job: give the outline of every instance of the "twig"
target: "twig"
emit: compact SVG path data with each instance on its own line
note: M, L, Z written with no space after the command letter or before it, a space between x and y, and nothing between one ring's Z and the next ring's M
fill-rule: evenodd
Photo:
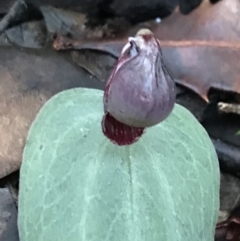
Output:
M22 18L23 14L24 13L25 13L27 8L26 3L22 0L17 0L12 7L11 7L9 11L3 18L0 22L0 34L2 34L8 27L12 25L12 23Z
M220 112L227 113L231 113L240 115L240 104L233 104L229 103L219 102L218 105L218 109Z

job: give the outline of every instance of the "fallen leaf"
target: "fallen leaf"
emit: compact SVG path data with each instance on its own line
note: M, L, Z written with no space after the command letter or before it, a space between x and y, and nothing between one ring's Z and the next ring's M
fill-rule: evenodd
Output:
M225 217L224 221L222 216L222 220L220 217L218 221L219 222L226 221L226 220L233 210L239 207L240 207L240 182L239 178L237 178L229 174L225 173L221 173L220 198L220 209L222 213L225 213ZM229 215L227 217L226 213L227 214Z
M5 35L7 36L8 41L12 44L20 47L31 48L41 48L45 46L47 41L47 34L44 22L42 21L34 21L30 22L27 22L22 24L15 27L13 27L5 31Z
M6 33L2 33L4 34L0 34L0 47L7 47L11 46L11 44L7 37Z
M47 100L55 94L63 90L76 87L87 87L103 89L105 85L94 78L90 76L80 68L71 63L71 57L67 54L60 54L55 51L47 49L43 51L35 50L19 50L15 48L0 48L0 74L1 78L0 87L0 172L0 178L1 178L14 171L19 169L22 158L22 153L29 127L34 119L38 111Z
M18 236L17 219L17 211L10 193L8 189L6 188L0 188L0 240L9 241L17 241L19 240Z
M211 106L210 104L205 111L204 116L204 120L202 121L202 125L203 125L210 135L216 139L219 139L231 144L236 147L240 148L240 136L236 134L240 128L240 116L236 114L231 114L221 113L218 109L217 103L212 102ZM240 157L238 157L239 162L240 161Z
M1 0L0 3L0 14L6 14L9 10L16 0Z
M212 138L213 143L215 147L215 149L218 155L220 165L220 169L224 172L230 173L238 178L240 178L240 149L238 146L234 146L234 144L227 142L221 141L221 139L214 139ZM206 129L210 136L211 136L212 132L208 130L210 129ZM218 131L220 132L223 130L221 129Z
M83 68L102 82L106 82L108 79L116 62L116 59L106 54L100 54L95 52L83 51L82 52L76 51L72 51L71 55L74 62L78 65Z
M59 50L65 48L85 49L100 50L111 54L117 58L128 37L134 35L138 30L144 26L152 30L159 39L162 47L164 61L166 66L174 78L176 82L189 88L201 96L204 100L208 101L208 91L212 88L228 91L232 91L240 94L240 70L239 66L240 52L240 23L239 19L240 9L240 2L237 0L224 0L212 6L208 1L204 1L201 6L190 14L185 16L177 11L169 17L165 19L159 24L154 21L147 22L135 27L124 33L119 34L119 36L111 39L96 39L92 41L79 42L73 41L66 46L63 42L58 46L58 38L54 44L55 48Z
M48 5L58 8L70 10L79 11L87 15L90 21L96 24L103 23L106 19L114 17L120 17L128 20L134 23L144 21L158 17L163 17L171 14L174 9L178 4L179 0L162 0L158 1L154 0L147 1L143 0L138 1L132 0L113 0L109 1L101 0L70 0L72 1L66 0L25 0L27 4L33 4L37 6L41 6ZM203 1L201 0L193 0L196 1Z
M74 11L60 9L49 6L41 6L40 9L43 15L48 32L48 33L53 34L70 35L74 38L80 38L84 35L84 31L86 27L85 25L86 21L86 17L82 14L77 12L72 12Z

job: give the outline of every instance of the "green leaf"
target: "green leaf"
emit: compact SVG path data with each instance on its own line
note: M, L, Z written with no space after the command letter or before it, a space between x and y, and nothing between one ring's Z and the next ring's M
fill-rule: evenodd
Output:
M120 147L113 144L102 134L101 123L103 112L103 106L102 102L103 92L98 90L78 88L65 91L56 95L47 102L41 110L31 128L24 151L21 170L19 202L19 232L21 241L162 241L213 241L215 225L219 208L219 184L220 180L218 160L213 146L206 132L189 111L176 104L172 114L163 122L153 127L147 129L146 133L133 145Z

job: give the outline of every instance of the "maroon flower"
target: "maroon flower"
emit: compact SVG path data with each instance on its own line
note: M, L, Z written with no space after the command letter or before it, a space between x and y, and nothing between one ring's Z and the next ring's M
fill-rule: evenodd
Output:
M174 83L167 71L163 63L162 54L159 42L150 30L144 29L139 31L135 37L130 37L127 44L123 48L117 63L107 83L104 94L104 107L105 115L102 122L103 133L112 141L119 145L127 145L131 144L139 139L143 133L145 128L158 124L166 118L172 111L175 101L175 89Z

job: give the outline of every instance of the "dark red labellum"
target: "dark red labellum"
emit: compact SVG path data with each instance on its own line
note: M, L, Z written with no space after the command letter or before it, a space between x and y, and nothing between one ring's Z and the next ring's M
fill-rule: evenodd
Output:
M137 141L142 135L144 132L144 128L138 128L129 126L122 123L118 121L109 113L108 113L104 115L102 122L102 129L105 136L110 139L113 143L118 145L121 146L126 145L130 145Z

